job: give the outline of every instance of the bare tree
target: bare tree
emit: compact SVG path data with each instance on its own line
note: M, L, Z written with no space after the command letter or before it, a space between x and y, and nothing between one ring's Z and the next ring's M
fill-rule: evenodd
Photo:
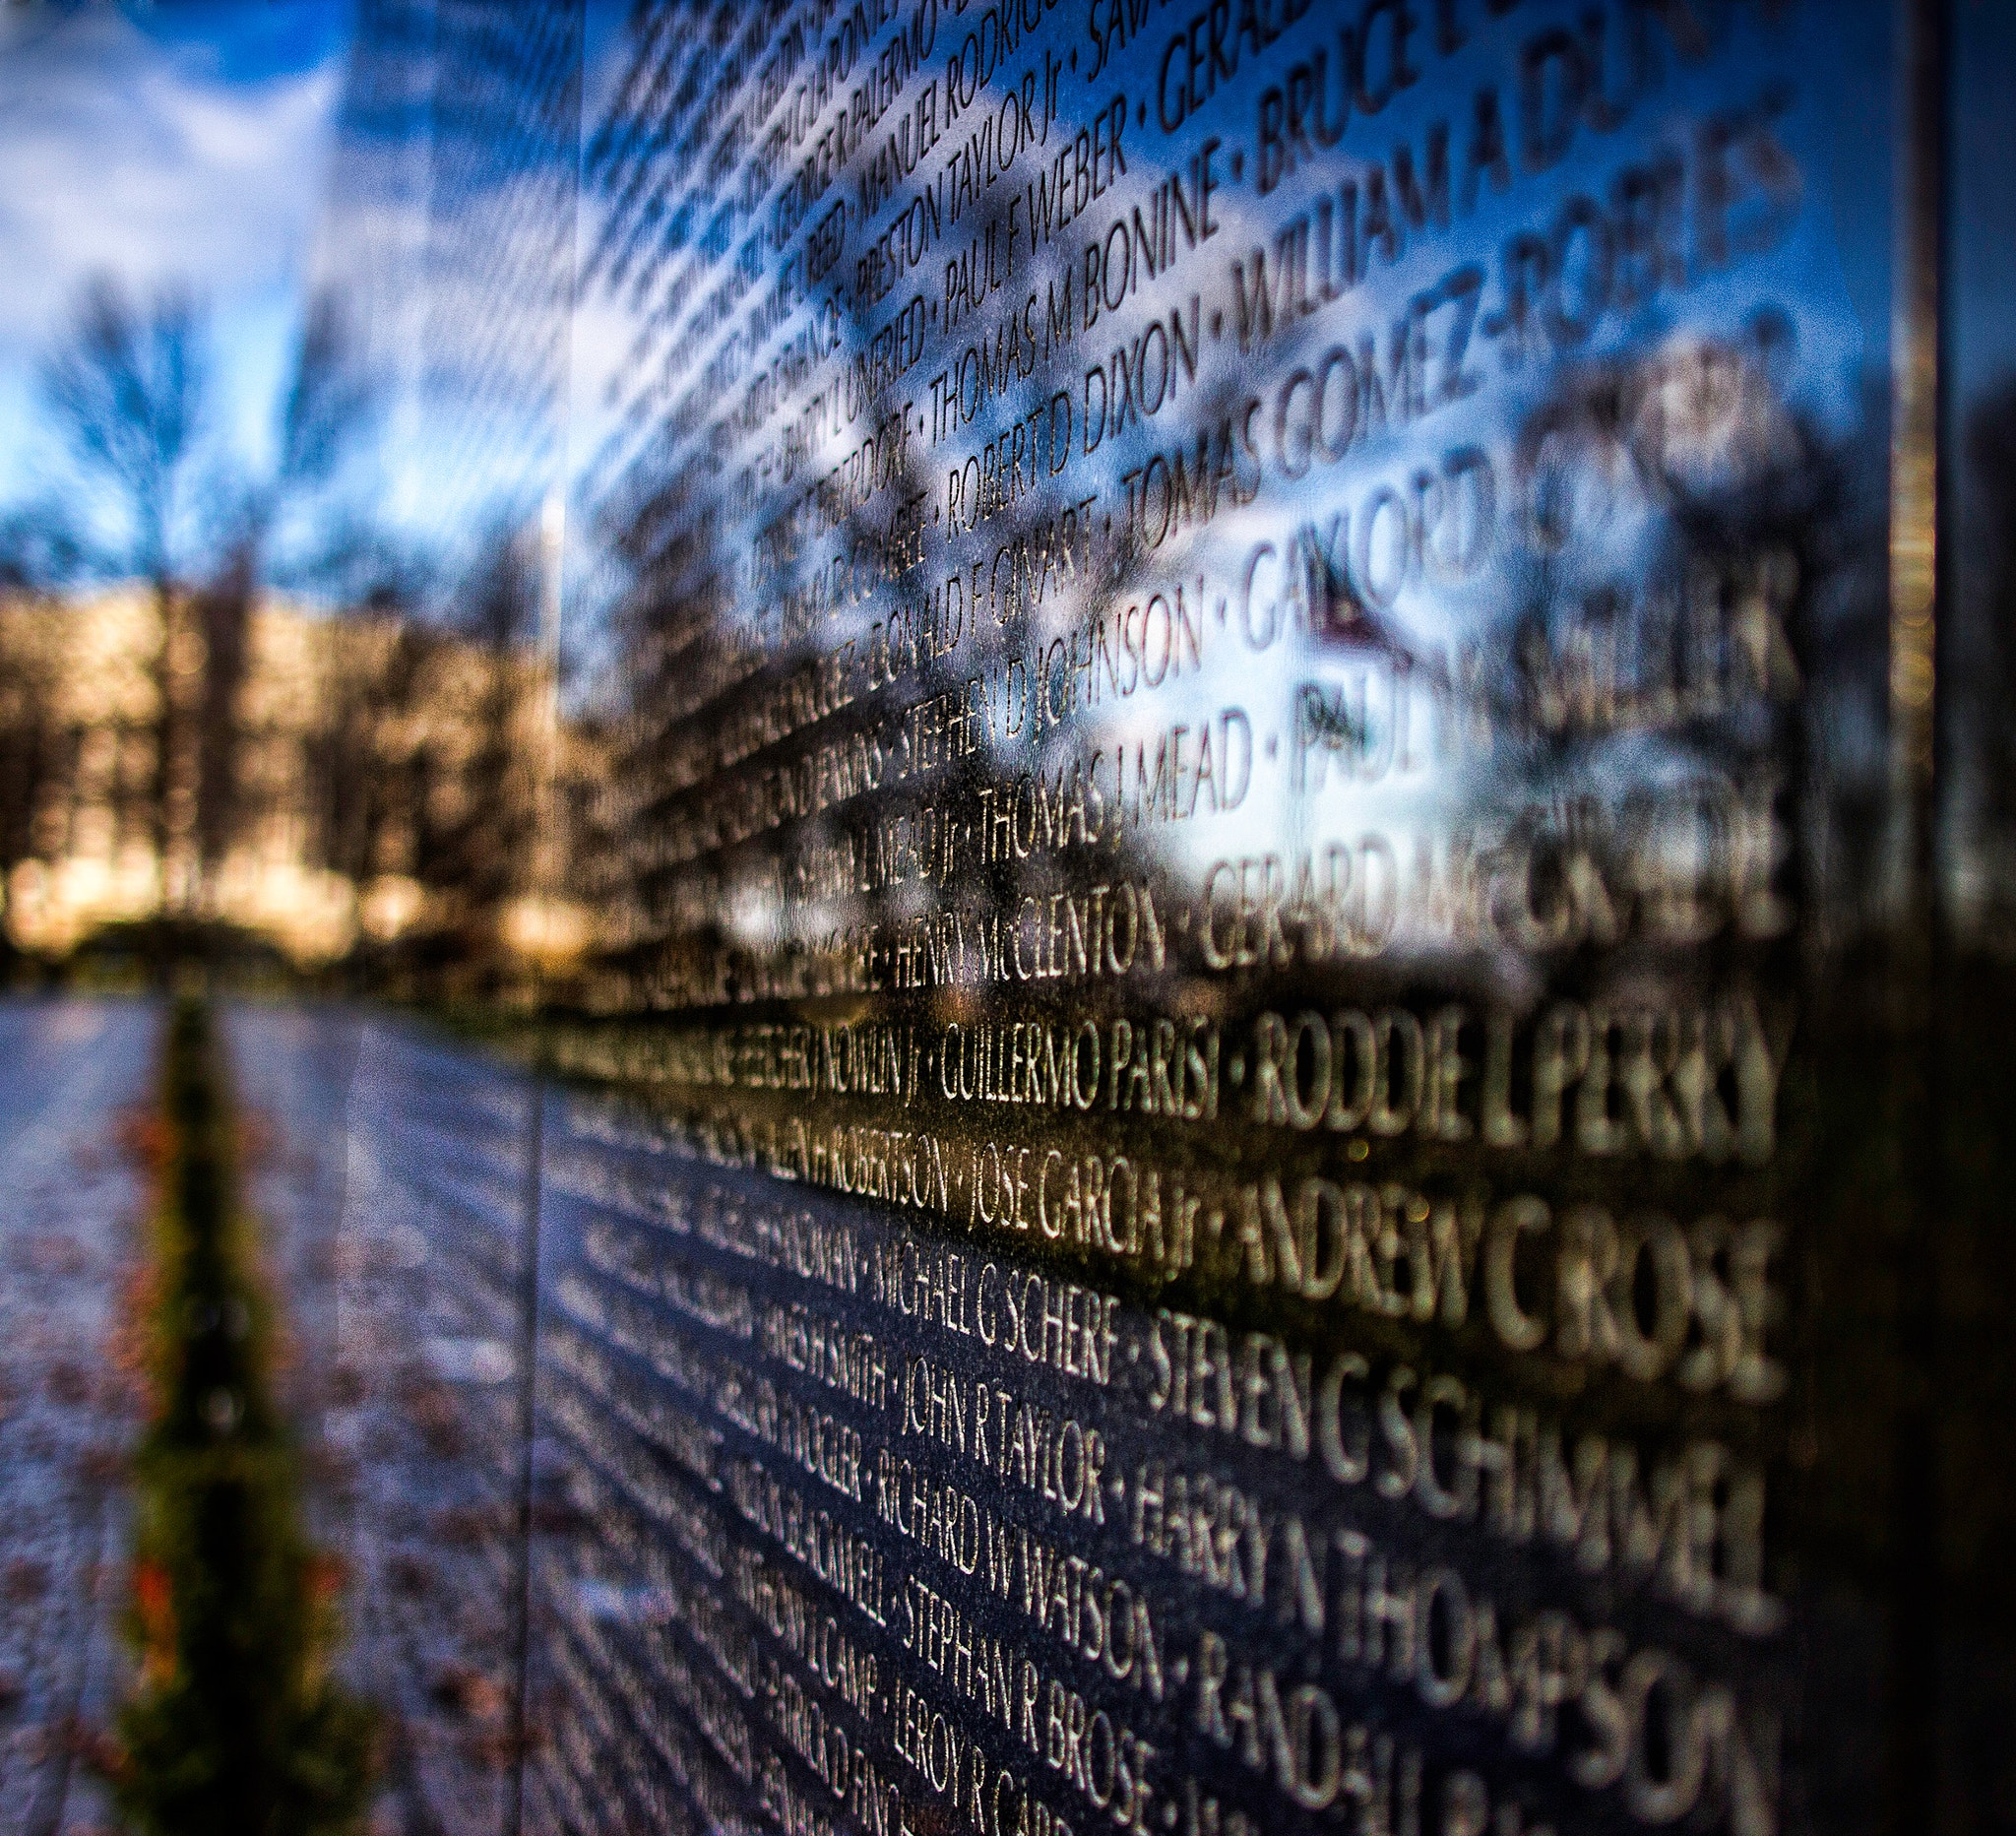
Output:
M156 703L151 805L154 847L168 903L186 913L196 897L201 866L190 855L199 844L203 766L201 730L202 630L188 604L176 541L207 393L199 309L188 290L171 285L136 301L113 280L100 276L87 284L68 329L41 367L44 400L88 483L96 490L109 542L102 559L106 569L142 580L151 594L159 637L154 661Z
M321 293L309 305L283 418L280 464L270 494L273 499L328 481L372 411L371 394L361 370L352 360L352 345L340 302L334 295Z
M83 547L62 505L51 498L0 515L0 596L7 603L0 615L0 886L9 883L15 867L38 852L38 817L50 787L61 778L67 749L58 717L59 687L45 596L74 579L83 562ZM4 933L0 933L0 961L9 953Z
M204 412L206 387L197 306L187 289L168 285L144 301L131 300L116 282L102 275L86 284L71 328L42 365L42 391L85 473L111 500L112 511L125 523L124 556L131 571L158 585L174 580L171 543L188 466Z
M302 760L318 859L361 884L378 875L410 876L423 887L443 948L476 958L525 879L537 837L536 773L523 754L539 675L532 651L539 628L544 555L535 535L507 518L480 533L464 585L432 622L411 617L426 593L427 565L352 502L350 456L376 406L336 295L310 300L288 387L277 402L273 465L255 475L212 435L207 409L208 320L187 289L171 285L141 297L102 278L90 284L42 369L44 409L74 456L83 485L70 520L36 509L0 517L0 587L43 591L85 576L140 582L157 629L145 821L162 875L162 915L177 921L218 918L225 861L250 833L272 775L252 757L244 691L253 674L254 614L262 592L280 581L353 609L323 632L330 675L318 700L318 730ZM18 744L0 731L0 754L39 758L36 711L21 694L0 698L0 724L14 708ZM26 833L25 819L0 808L0 833Z

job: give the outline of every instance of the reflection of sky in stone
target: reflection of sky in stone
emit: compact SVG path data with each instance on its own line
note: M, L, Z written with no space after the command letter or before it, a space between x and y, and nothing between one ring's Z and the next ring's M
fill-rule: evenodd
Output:
M1481 337L1472 346L1482 386L1468 402L1354 445L1344 460L1290 482L1272 462L1276 401L1286 376L1336 344L1386 336L1412 296L1468 259L1485 266L1484 312L1501 297L1499 256L1508 235L1547 228L1574 194L1606 198L1618 170L1662 148L1687 158L1704 115L1757 104L1775 81L1790 95L1771 131L1798 165L1799 204L1787 231L1766 250L1663 290L1631 313L1610 311L1573 359L1584 363L1706 338L1742 342L1760 305L1776 305L1792 324L1796 352L1785 384L1797 409L1837 438L1856 430L1868 379L1887 368L1891 177L1889 8L1866 4L1799 7L1774 25L1744 7L1707 9L1730 32L1710 60L1690 67L1665 48L1663 77L1613 132L1580 128L1563 161L1539 175L1520 167L1517 49L1550 24L1579 29L1584 8L1527 4L1448 57L1436 55L1425 7L1415 51L1423 77L1373 117L1353 116L1334 154L1305 163L1261 199L1252 180L1226 182L1234 149L1251 161L1259 95L1298 57L1335 43L1335 27L1356 9L1311 7L1257 67L1249 56L1193 124L1159 132L1154 86L1164 49L1197 7L1154 12L1126 54L1091 85L1083 36L1077 75L1061 79L1062 116L1040 158L1125 89L1127 175L1069 231L1071 257L1219 135L1218 235L1179 256L1174 277L1137 291L1065 353L1041 387L1081 394L1083 370L1199 292L1228 320L1172 408L1040 490L1041 505L1100 494L1101 512L1121 513L1124 473L1195 433L1204 401L1262 398L1254 429L1266 469L1258 499L1158 548L1116 603L1205 576L1205 668L1062 728L1057 748L1148 744L1178 722L1194 735L1231 705L1247 713L1255 742L1253 791L1235 813L1144 837L1172 867L1194 874L1226 853L1296 852L1376 829L1396 838L1431 825L1467 788L1449 766L1303 799L1290 792L1296 691L1308 677L1340 686L1354 665L1333 648L1290 637L1257 651L1236 637L1238 586L1260 542L1284 555L1302 527L1364 508L1383 484L1400 486L1461 442L1488 447L1502 467L1521 417L1566 371L1551 362L1512 369ZM1499 84L1515 172L1508 190L1416 240L1404 256L1246 361L1230 328L1229 261L1273 244L1280 223L1404 144L1421 160L1424 129L1438 116L1450 119L1455 185L1476 87ZM590 288L577 337L575 454L593 455L592 499L632 461L653 472L651 416L619 431L618 417L669 348L685 362L662 407L691 388L709 354L662 331L619 402L603 392L682 258L670 258L651 287ZM1505 616L1528 583L1498 566L1458 587L1411 585L1383 609L1395 633L1419 655L1444 654ZM933 504L944 502L946 472L1034 404L1028 385L923 458ZM945 575L940 530L928 530L923 574L890 586L817 633L826 650ZM936 296L948 246L972 233L985 213L976 210L848 334L861 342L917 290ZM1095 595L1065 594L986 645L1023 654L1085 616ZM591 27L587 121L596 122L624 61L624 35ZM731 563L803 482L761 494L719 557ZM805 467L810 477L840 462L870 426L865 415L827 432ZM1613 790L1655 774L1662 762L1638 742L1609 748ZM1036 260L975 316L976 330L1058 271ZM970 23L943 9L926 74L939 74ZM1631 541L1612 533L1583 563L1628 579ZM901 197L864 226L850 214L843 271L901 208ZM1014 520L1005 515L960 545L983 560ZM811 210L805 228L852 189L856 158ZM901 385L928 419L931 362ZM1026 47L1008 62L982 113L1037 53ZM747 594L729 618L758 625L773 609ZM809 910L790 917L802 936L841 915ZM762 206L734 223L734 245L768 220ZM755 899L747 912L752 932L783 918ZM948 132L917 176L942 166L955 141ZM1755 208L1755 174L1738 172L1744 208ZM932 330L934 359L960 345ZM864 521L891 514L888 492ZM1031 177L1033 159L997 189ZM591 199L584 246L598 227Z
M216 310L216 441L254 471L269 459L274 403L288 374L300 322L300 275L322 191L326 139L349 10L347 0L248 0L185 4L8 7L0 18L0 152L9 179L0 209L0 501L50 488L65 476L60 450L38 418L33 370L87 276L105 270L144 289L169 280L188 282Z
M1953 58L1955 129L1950 143L1953 165L1948 223L1951 236L1951 281L1956 296L1950 352L1956 397L1968 398L2016 372L2016 18L2007 8L1971 0L1957 9Z
M577 145L571 84L579 36L569 7L512 8L485 0L364 0L339 118L335 182L317 255L318 282L335 286L379 417L372 450L373 513L383 531L432 556L451 577L504 528L522 528L540 505L565 456L564 310L572 249L572 177Z
M1499 251L1510 234L1546 230L1572 196L1606 197L1617 170L1666 150L1685 157L1703 116L1754 103L1772 82L1792 79L1792 102L1772 130L1797 163L1803 193L1789 232L1770 249L1656 296L1633 312L1609 311L1586 344L1551 362L1515 364L1475 334L1472 348L1480 389L1459 408L1427 412L1413 428L1376 435L1333 468L1314 463L1298 484L1272 472L1252 507L1215 522L1181 561L1228 587L1241 579L1256 540L1284 549L1299 528L1364 512L1379 491L1439 468L1453 444L1478 444L1495 456L1502 521L1510 451L1520 418L1581 365L1708 337L1740 345L1760 305L1778 305L1792 318L1798 353L1788 393L1832 435L1848 434L1859 418L1861 375L1884 362L1890 226L1882 208L1891 149L1882 125L1883 10L1804 8L1791 31L1761 31L1739 12L1728 44L1692 68L1668 56L1662 80L1608 136L1581 127L1560 165L1535 176L1519 167L1513 48L1531 40L1552 14L1524 7L1494 32L1432 67L1373 122L1354 117L1341 140L1342 168L1289 177L1265 201L1235 190L1218 245L1228 256L1272 243L1271 229L1330 185L1411 142L1418 158L1429 122L1452 120L1452 182L1459 185L1467 102L1478 84L1499 82L1515 164L1511 187L1450 230L1418 237L1403 257L1311 320L1292 348L1310 364L1332 344L1386 337L1411 298L1461 261L1477 259L1486 271L1480 326L1501 298ZM1339 783L1319 799L1258 796L1237 820L1179 835L1186 866L1201 872L1237 832L1239 852L1298 851L1377 830L1406 846L1445 822L1473 785L1450 763L1372 786ZM1219 699L1237 699L1288 755L1297 686L1306 679L1343 687L1367 662L1325 646L1284 643L1206 676L1176 718L1209 720ZM1529 582L1496 566L1457 588L1415 578L1385 609L1392 626L1418 657L1453 657L1463 641L1503 620ZM1579 572L1588 580L1629 581L1661 520L1641 517L1608 532L1577 531ZM1643 740L1609 748L1607 775L1572 788L1610 796L1674 765ZM1234 85L1234 103L1211 117L1248 130L1260 85L1282 79L1274 61L1260 80ZM1271 350L1261 361L1264 426L1296 360ZM1738 211L1755 208L1755 182L1744 178ZM1356 548L1347 564L1354 587L1364 590ZM1875 76L1877 95L1856 95Z

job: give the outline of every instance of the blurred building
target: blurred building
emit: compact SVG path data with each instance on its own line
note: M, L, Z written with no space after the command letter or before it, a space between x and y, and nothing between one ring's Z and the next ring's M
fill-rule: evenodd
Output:
M138 584L64 601L19 599L0 604L0 846L6 933L19 948L56 958L109 926L168 917L222 923L270 941L299 966L325 965L359 949L472 948L502 974L536 959L567 960L588 944L586 912L567 898L566 809L586 771L586 735L557 721L552 670L542 653L387 615L327 616L273 599L245 599L235 613L196 595L163 606Z

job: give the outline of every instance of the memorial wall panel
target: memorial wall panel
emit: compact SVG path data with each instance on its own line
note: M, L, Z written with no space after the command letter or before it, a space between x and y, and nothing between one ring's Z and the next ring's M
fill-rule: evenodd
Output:
M486 481L538 531L539 646L571 671L517 864L594 942L540 993L536 1099L507 1079L493 1145L417 1062L380 1122L440 1229L424 1292L392 1298L494 1487L455 1504L481 1533L398 1558L497 1603L467 1665L502 1692L508 1828L1225 1836L1296 1829L1401 1836L1923 1828L1926 1741L1987 1741L2007 1709L2004 1430L1985 1393L1938 1387L1948 1323L1989 1319L1991 1183L1960 1171L2000 1126L1982 1076L2001 971L1947 977L1951 886L1990 936L2003 881L1989 713L1961 713L1994 667L1937 629L1944 42L1927 9L1788 0L820 0L627 9L482 44L481 122L520 152L454 164L469 387L510 464ZM1979 1607L1981 1646L1948 1671L1940 1627ZM571 300L552 292L559 211L575 213ZM578 180L553 176L568 107L581 116ZM1973 630L2001 624L1987 544ZM1971 15L1984 86L2000 31Z

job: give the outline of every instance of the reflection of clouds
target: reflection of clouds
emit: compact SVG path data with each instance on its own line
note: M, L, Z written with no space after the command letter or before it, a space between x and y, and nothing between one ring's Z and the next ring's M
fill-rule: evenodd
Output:
M290 276L316 200L315 173L335 93L335 72L330 66L250 83L226 83L204 54L164 48L115 11L94 9L54 27L0 26L0 137L7 149L9 183L0 201L0 235L11 255L0 271L0 337L39 342L85 272L106 267L142 281L170 274L200 277L213 287L253 288Z

